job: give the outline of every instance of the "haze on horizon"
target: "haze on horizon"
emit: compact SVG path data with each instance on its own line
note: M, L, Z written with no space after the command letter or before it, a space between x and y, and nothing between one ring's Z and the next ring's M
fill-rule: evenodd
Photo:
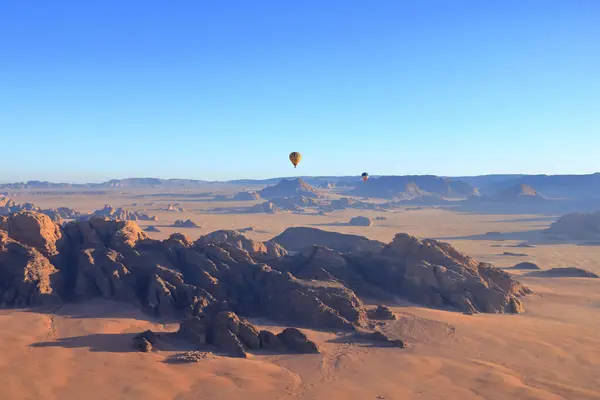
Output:
M596 173L600 138L600 5L597 1L409 2L320 1L286 2L179 2L175 4L108 0L93 5L68 2L4 3L0 15L0 130L2 182L41 180L80 183L130 177L184 178L214 180L292 176L360 175L364 170L374 175L432 174L450 176L498 173ZM303 161L295 171L286 158L290 150L303 153Z

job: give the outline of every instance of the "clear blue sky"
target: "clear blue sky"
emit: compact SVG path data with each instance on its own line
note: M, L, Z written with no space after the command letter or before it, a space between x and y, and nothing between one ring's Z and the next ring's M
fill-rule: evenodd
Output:
M586 173L600 170L600 0L471 0L360 0L200 0L157 1L145 0L49 1L5 0L0 5L0 182L34 179L77 182L141 176L210 179L253 178L295 175L410 174L468 175L491 173ZM289 151L299 151L305 157L296 172L287 159Z

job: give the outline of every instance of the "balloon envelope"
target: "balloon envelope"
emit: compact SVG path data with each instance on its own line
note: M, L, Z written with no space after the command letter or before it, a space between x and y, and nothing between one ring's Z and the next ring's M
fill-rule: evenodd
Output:
M368 173L365 172L361 175L363 180L365 181L369 179L369 177Z
M289 158L290 160L294 166L295 167L297 166L301 159L301 154L297 152L292 152L291 154L290 152Z

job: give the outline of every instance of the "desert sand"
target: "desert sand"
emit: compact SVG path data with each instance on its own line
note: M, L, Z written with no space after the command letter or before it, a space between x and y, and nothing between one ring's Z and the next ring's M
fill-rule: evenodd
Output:
M129 305L103 300L66 305L53 312L38 310L0 310L0 397L7 399L293 399L600 399L600 279L532 277L525 271L509 271L534 292L523 299L527 311L521 315L466 314L431 309L400 301L389 305L401 318L385 323L385 331L408 342L409 348L378 348L327 332L305 329L305 333L321 347L322 355L280 355L253 353L248 360L215 356L194 364L174 365L164 361L181 350L138 353L131 347L131 337L142 330L176 330L173 321L155 321ZM148 190L111 191L105 195L21 193L17 199L45 207L67 206L89 213L108 204L158 216L158 222L140 221L140 226L155 225L161 232L148 232L149 236L162 240L178 230L193 239L215 230L254 227L244 235L257 240L268 240L291 226L311 226L388 242L399 232L447 241L466 254L506 269L522 261L532 261L544 269L574 265L600 274L600 247L568 243L537 243L532 248L512 248L546 227L557 217L537 215L468 214L430 208L415 210L407 208L390 211L348 210L332 212L324 216L294 214L288 211L272 215L226 213L217 210L261 202L214 202L207 199L156 195ZM343 223L356 216L386 217L370 227L347 226ZM175 220L190 218L201 228L172 228ZM178 202L185 212L160 211L168 204ZM267 321L252 321L275 332L282 329ZM485 236L486 232L501 232L501 237ZM522 253L527 256L505 256L504 252Z

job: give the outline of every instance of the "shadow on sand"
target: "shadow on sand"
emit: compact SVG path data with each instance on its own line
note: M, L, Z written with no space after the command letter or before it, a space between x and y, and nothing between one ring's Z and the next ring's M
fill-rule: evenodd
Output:
M443 241L454 240L471 240L494 241L519 241L526 245L551 245L564 244L587 245L591 245L591 243L579 241L570 240L560 236L549 234L542 230L532 230L528 231L508 232L491 232L480 234L463 236L443 237L437 237L434 239Z
M119 333L121 334L91 334L89 335L61 338L54 341L39 342L31 344L30 347L37 348L62 347L63 348L87 348L93 352L125 353L136 352L132 345L132 341L135 334Z
M350 344L355 345L360 347L379 348L389 348L394 347L399 348L394 343L382 341L375 341L367 337L368 334L352 333L342 336L338 337L334 339L327 340L328 343L343 344Z

